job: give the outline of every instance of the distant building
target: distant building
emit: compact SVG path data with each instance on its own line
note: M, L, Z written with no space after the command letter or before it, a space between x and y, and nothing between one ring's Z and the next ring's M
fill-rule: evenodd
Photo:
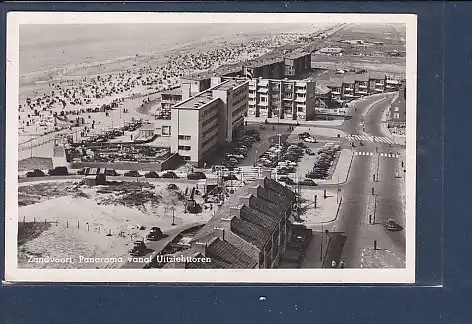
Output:
M204 258L209 258L211 262L196 262L190 261L166 264L163 268L210 269L234 269L277 268L284 255L288 252L288 244L291 240L292 226L289 219L292 213L292 207L296 196L293 191L269 177L265 177L256 180L248 185L242 187L222 205L215 215L192 239L190 249L179 252L179 255Z
M343 49L339 47L326 47L319 50L319 53L324 54L338 55L342 53L343 51Z
M176 88L164 91L161 94L161 110L166 111L170 111L171 107L182 100L182 90L180 86Z
M269 57L257 59L247 62L243 64L243 72L245 76L249 76L252 78L257 78L261 77L267 79L272 78L276 79L283 78L285 73L285 60L281 57Z
M233 138L243 127L244 119L244 115L247 111L248 93L248 81L242 80L226 80L211 87L173 106L171 110L171 151L179 154L185 160L195 165L201 166L205 161L210 160L211 154L215 152L218 147L231 142Z
M390 117L388 121L389 127L406 127L406 90L405 85L402 85L400 89L398 98L392 103L390 110Z
M331 90L332 99L338 101L347 101L369 95L387 92L398 91L401 83L399 80L388 78L385 74L379 73L360 74L348 73L344 73L341 78L326 82L326 86Z
M300 51L294 52L284 55L284 77L295 77L301 75L306 72L311 70L311 53Z

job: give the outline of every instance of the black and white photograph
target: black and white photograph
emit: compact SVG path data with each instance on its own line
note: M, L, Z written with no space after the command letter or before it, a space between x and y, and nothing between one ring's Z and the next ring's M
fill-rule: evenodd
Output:
M48 282L237 282L268 283L409 283L415 280L416 119L417 22L415 15L363 14L225 13L78 13L15 12L7 15L6 197L6 280Z

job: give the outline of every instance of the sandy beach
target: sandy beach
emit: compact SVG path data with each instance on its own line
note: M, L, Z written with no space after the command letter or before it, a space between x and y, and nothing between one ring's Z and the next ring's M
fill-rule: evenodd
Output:
M192 73L214 69L222 65L246 61L268 53L277 47L300 42L300 38L318 30L321 27L304 28L303 31L289 33L279 31L280 25L270 33L249 29L245 32L232 32L230 27L226 26L222 31L222 36L211 32L207 37L189 38L183 43L168 41L156 50L149 40L149 48L142 46L136 50L134 55L118 55L125 53L124 49L117 51L117 55L108 57L94 46L98 40L90 41L82 40L82 47L94 48L86 57L76 58L80 61L67 65L60 57L74 49L78 44L63 44L62 35L56 35L56 39L46 39L46 49L50 48L58 56L57 66L52 66L40 61L39 67L32 68L30 60L45 51L44 46L35 54L31 54L35 47L27 39L20 49L20 84L19 113L19 129L20 143L30 141L36 137L63 129L77 127L80 134L85 129L89 134L91 127L97 131L106 128L116 126L130 119L151 119L145 113L136 115L135 111L152 96L162 91L179 85L180 77ZM103 52L107 53L117 45L109 45L105 42ZM53 34L50 30L48 36L54 38ZM41 71L41 66L50 68ZM124 116L123 111L129 113ZM30 50L25 54L25 49ZM57 48L52 45L57 44Z

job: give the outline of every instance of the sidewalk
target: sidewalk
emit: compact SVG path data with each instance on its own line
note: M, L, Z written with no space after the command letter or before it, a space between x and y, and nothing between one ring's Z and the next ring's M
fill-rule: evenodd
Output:
M383 113L381 120L380 129L383 134L387 137L393 140L394 143L405 146L406 144L406 136L404 135L398 135L390 132L389 128L388 130L387 118L389 111L390 108L387 108ZM393 103L393 101L396 97L395 96L392 100Z
M268 124L272 124L299 125L312 126L335 127L340 126L344 123L344 119L330 120L302 121L283 119L272 118L258 117L248 117L243 118L249 123L259 123L263 124L267 118Z
M323 198L324 192L323 190L311 190L307 191L302 191L302 196L305 200L305 202L301 204L302 209L305 209L305 212L299 217L303 220L303 224L308 228L319 225L332 222L337 218L338 207L340 200L336 201L336 191L333 190L327 191L327 198ZM316 194L317 199L316 209L314 204L315 196Z

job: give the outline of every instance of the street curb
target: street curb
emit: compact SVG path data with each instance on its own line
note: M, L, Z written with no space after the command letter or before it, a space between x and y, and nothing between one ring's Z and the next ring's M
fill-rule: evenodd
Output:
M322 221L317 224L318 225L322 224L326 224L331 223L337 220L338 218L339 213L341 204L342 202L342 197L340 197L340 198L337 209L336 215L334 219L327 221Z

